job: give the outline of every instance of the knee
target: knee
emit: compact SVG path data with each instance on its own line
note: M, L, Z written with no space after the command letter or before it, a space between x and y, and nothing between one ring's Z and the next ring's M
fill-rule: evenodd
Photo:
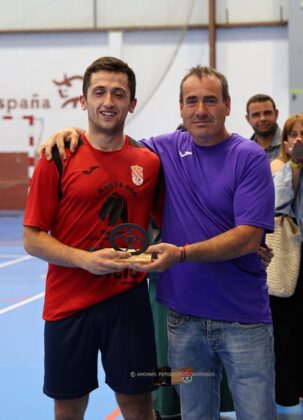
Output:
M134 396L128 396L120 394L117 398L117 401L121 410L123 417L127 420L151 420L155 419L154 410L153 412L152 404L151 395L149 394Z
M63 404L55 404L55 420L74 420L78 417L74 417L78 414L74 412L76 411L74 410L72 410L71 407L67 407Z
M151 420L154 418L152 412L152 411L148 413L144 408L134 407L128 407L126 408L120 407L122 415L125 420L145 420L149 419Z
M83 420L88 401L88 396L79 399L69 400L55 400L55 420Z

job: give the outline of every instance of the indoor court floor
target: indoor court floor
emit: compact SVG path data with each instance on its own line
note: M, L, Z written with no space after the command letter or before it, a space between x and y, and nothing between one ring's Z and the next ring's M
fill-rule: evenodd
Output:
M53 402L42 393L43 371L43 321L41 317L43 304L45 279L47 264L40 260L27 255L23 248L22 241L22 213L2 213L0 217L0 335L1 339L0 352L0 420L53 420ZM113 393L104 382L104 375L101 366L99 366L99 388L91 394L89 406L85 416L85 420L122 420L121 416L114 397ZM303 420L303 403L295 407L286 408L278 407L279 419L284 420ZM222 413L223 419L236 419L234 413Z

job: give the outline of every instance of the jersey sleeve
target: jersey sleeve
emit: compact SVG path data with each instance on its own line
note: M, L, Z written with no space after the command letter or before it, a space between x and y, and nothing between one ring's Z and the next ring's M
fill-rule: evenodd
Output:
M34 227L47 232L50 230L57 213L59 205L59 179L60 179L57 167L53 161L48 162L44 156L37 164L32 177L24 215L24 226Z
M157 142L156 142L154 137L152 137L148 139L143 139L139 140L139 142L155 153L159 155L160 153L157 146ZM160 137L159 135L158 137Z
M274 186L270 169L269 161L265 153L255 153L250 155L245 162L238 180L238 184L236 188L234 200L234 205L235 225L249 225L262 228L267 232L272 232L274 229Z

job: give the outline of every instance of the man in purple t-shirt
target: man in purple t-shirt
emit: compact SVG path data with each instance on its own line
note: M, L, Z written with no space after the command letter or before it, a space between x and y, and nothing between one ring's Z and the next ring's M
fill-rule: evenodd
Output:
M192 384L179 387L182 417L187 420L219 419L219 386L222 363L226 371L238 418L271 420L275 417L273 337L265 268L256 252L266 232L274 229L274 189L268 160L265 153L254 143L235 134L228 133L225 127L225 119L230 113L230 100L227 81L223 75L208 68L197 66L190 71L181 82L180 93L180 109L186 131L180 131L146 140L145 144L160 156L166 180L166 195L162 233L163 243L150 247L150 252L158 252L158 259L143 269L161 272L157 290L158 301L168 307L169 360L172 368L189 365L194 369Z
M180 108L184 126L187 131L179 131L142 141L145 145L155 151L161 158L166 182L166 194L162 232L163 243L149 247L149 252L158 252L158 258L146 266L132 265L135 270L161 272L158 285L158 301L168 307L169 362L172 368L190 366L193 370L193 378L189 384L177 386L181 401L182 418L188 420L219 419L220 376L223 364L226 371L238 418L253 420L273 420L275 416L273 337L265 268L256 252L266 232L274 229L274 189L267 157L259 146L236 134L230 134L225 127L225 120L230 112L230 98L226 78L220 73L208 67L195 66L184 76L180 88Z

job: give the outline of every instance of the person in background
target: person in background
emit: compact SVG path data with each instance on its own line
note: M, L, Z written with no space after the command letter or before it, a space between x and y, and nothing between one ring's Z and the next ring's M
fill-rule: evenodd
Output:
M167 325L167 310L166 306L159 304L156 299L156 295L158 278L158 273L148 272L149 286L149 292L155 329L155 333L157 356L157 362L159 367L168 366L168 348ZM174 386L161 386L153 392L153 405L156 412L162 417L168 420L181 420L180 398ZM151 243L157 243L161 241L161 231L152 220L149 227L149 235L151 239ZM183 124L179 124L176 129L181 131L185 131Z
M149 252L157 252L158 258L143 267L135 263L132 268L139 271L160 272L157 288L157 301L168 307L169 363L172 369L190 365L193 370L192 382L177 387L181 400L181 417L186 420L218 420L220 411L220 387L222 364L225 368L238 418L254 420L274 420L276 412L274 389L274 358L272 324L266 281L266 272L257 251L264 238L264 233L274 229L274 190L268 159L259 146L236 134L227 132L224 121L230 112L230 99L227 80L223 74L211 68L197 65L187 73L180 84L180 110L186 132L180 130L141 141L161 158L166 184L163 222L161 234L164 242L150 247ZM71 135L73 130L67 129L59 135L59 149L64 157L65 152L62 139ZM54 136L47 145L46 154L50 157ZM77 135L73 131L71 147L75 151Z
M299 400L303 393L303 348L301 334L303 326L303 252L301 246L301 265L296 289L293 296L286 298L270 296L270 304L272 312L274 331L276 363L276 402L283 406L291 406L299 404ZM274 179L275 191L275 214L286 214L294 218L299 226L302 234L303 230L303 114L296 114L288 117L282 130L280 155L270 163Z
M276 158L280 152L280 148L281 130L277 123L279 112L274 101L270 96L263 94L256 94L247 101L246 108L246 119L251 126L254 132L251 138L254 141L265 151L270 161Z
M55 400L55 420L83 420L91 391L98 387L97 372L97 359L100 350L107 384L113 389L123 417L128 420L151 420L156 418L152 406L151 391L155 389L151 373L155 371L157 365L153 322L145 273L129 270L128 252L119 252L112 249L108 238L114 226L124 223L133 223L147 229L153 207L162 213L161 206L156 206L155 195L160 169L160 161L157 155L124 134L124 125L128 113L134 111L136 104L136 79L133 70L124 62L113 57L103 57L93 62L85 71L83 83L83 94L80 99L82 108L88 114L88 129L81 136L78 154L73 155L69 151L66 159L62 164L62 177L55 163L48 164L44 158L38 162L32 180L24 217L24 246L28 253L49 262L43 316L45 320L45 364L44 393Z

